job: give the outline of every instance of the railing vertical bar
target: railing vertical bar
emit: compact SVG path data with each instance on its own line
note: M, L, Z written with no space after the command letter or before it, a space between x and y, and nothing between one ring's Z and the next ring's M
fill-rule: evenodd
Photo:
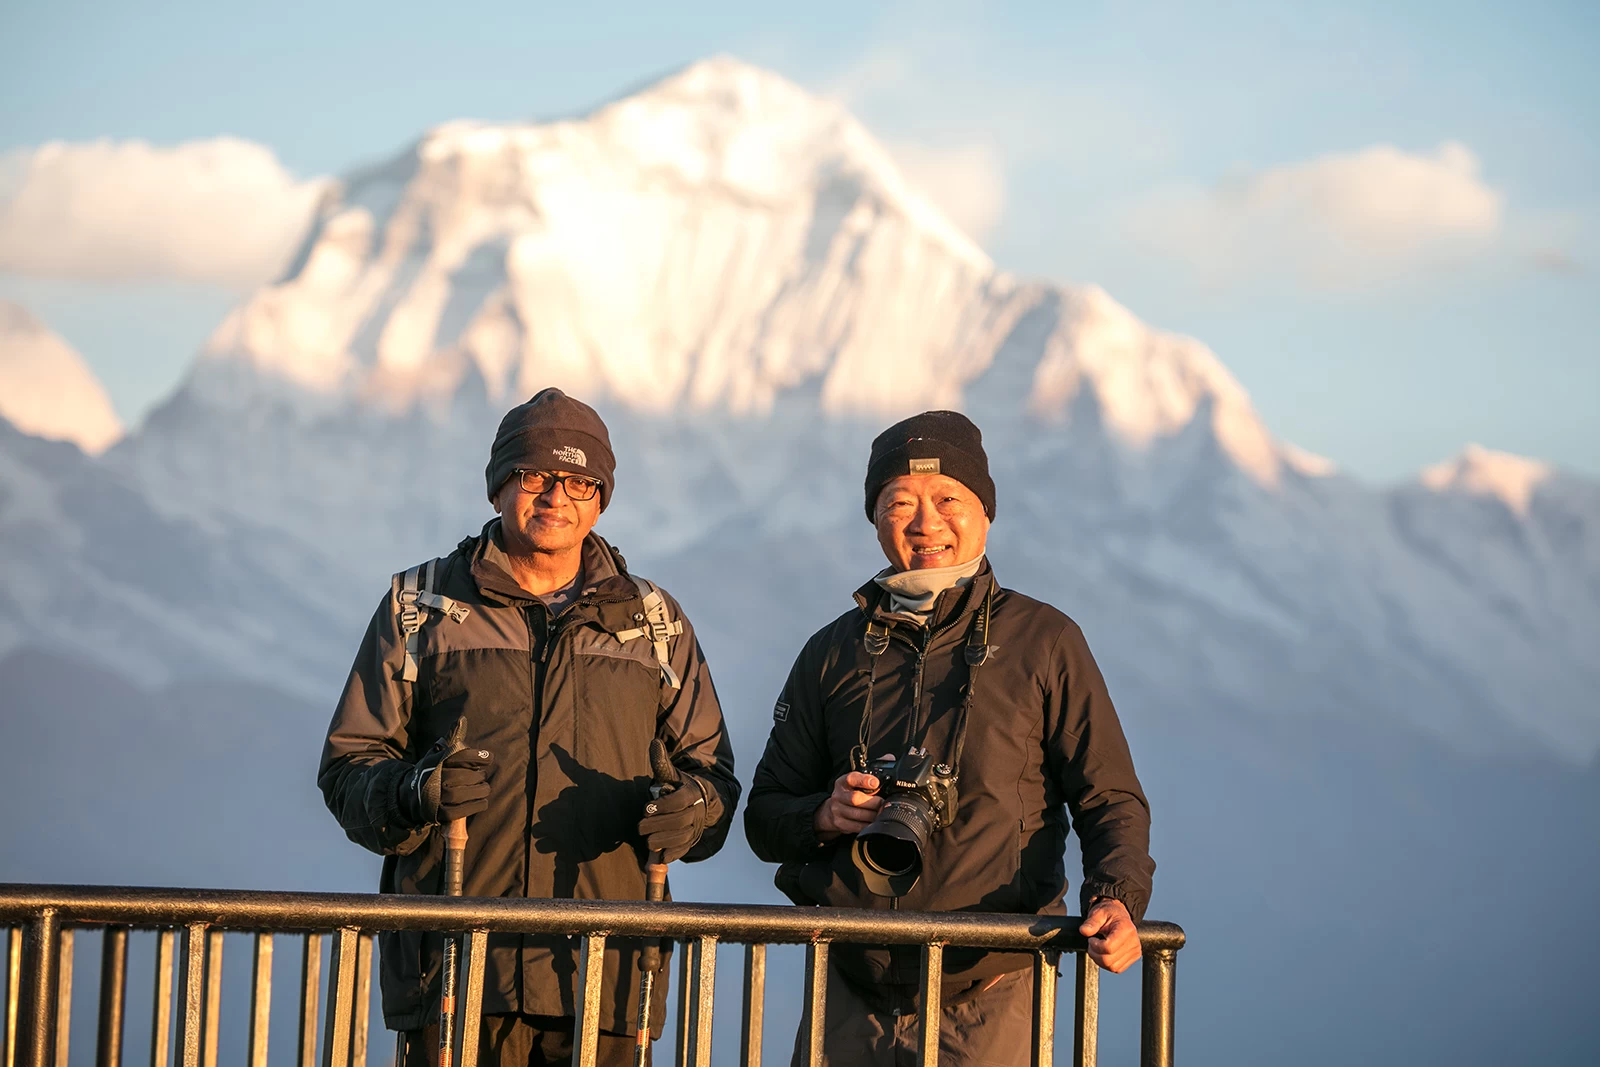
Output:
M203 1015L203 1067L217 1067L217 1061L220 1025L222 958L224 943L224 932L220 929L212 929L208 935L206 961L206 988Z
M170 1038L172 1022L173 970L177 932L171 928L157 931L154 987L152 1011L151 1067L167 1067L171 1055Z
M600 1003L606 938L604 934L587 934L580 939L577 975L577 986L582 995L576 1004L575 1034L576 1046L573 1058L573 1067L595 1067L597 1051L600 1019Z
M741 1067L760 1067L762 1054L766 968L766 944L747 944L745 950L741 1038Z
M488 933L483 930L473 930L467 938L466 983L461 1021L461 1044L460 1067L477 1067L486 966Z
M193 923L184 928L180 966L180 982L181 1010L178 1061L182 1067L200 1067L203 1041L202 1025L205 994L205 960L208 929L205 923Z
M921 1002L919 1010L919 1062L922 1067L938 1067L942 1011L943 945L934 941L922 945L921 962Z
M248 1035L248 1067L267 1067L268 1043L269 1039L274 935L270 932L258 932L254 937L251 1000L251 1011Z
M128 929L121 926L107 927L103 934L100 970L100 987L96 1067L121 1067L125 1002Z
M694 954L697 949L698 942L691 939L684 942L679 966L678 1003L674 1060L674 1067L689 1067L689 1047L693 1002L690 994Z
M1034 1033L1031 1067L1052 1067L1055 1035L1055 1019L1057 996L1057 969L1049 954L1044 952L1034 952L1033 997Z
M55 909L46 907L24 927L22 976L25 983L19 1005L19 1021L27 1027L26 1044L22 1046L20 1060L23 1067L42 1067L50 1061L53 1011L57 986L58 938L60 933L59 914Z
M1176 952L1168 949L1145 952L1142 966L1141 1067L1172 1067L1174 1052L1174 985Z
M297 1063L298 1067L316 1067L316 1046L322 947L322 935L315 933L309 933L304 936L304 945L302 959L301 987Z
M715 975L719 938L715 935L703 935L698 938L698 949L696 953L693 1067L711 1067L712 1031L715 991Z
M1100 967L1084 951L1075 955L1074 1042L1074 1067L1097 1067L1099 1010L1099 985Z
M354 978L359 933L355 928L342 927L333 933L332 942L333 952L328 971L328 985L323 1044L323 1067L349 1067Z
M74 958L75 932L72 928L62 928L59 935L55 1030L55 1067L69 1067L69 1054Z
M829 941L813 941L808 943L806 957L805 1002L802 1025L805 1033L806 1063L811 1067L822 1067L823 1062L828 971Z
M352 1034L350 1063L358 1067L365 1067L367 1060L370 1014L371 975L373 948L373 935L362 932L358 937L353 1002Z
M6 971L6 1000L3 1019L0 1019L0 1025L4 1025L3 1053L0 1057L5 1067L16 1067L17 1026L21 971L21 952L23 932L21 927L9 927L7 933L8 945Z

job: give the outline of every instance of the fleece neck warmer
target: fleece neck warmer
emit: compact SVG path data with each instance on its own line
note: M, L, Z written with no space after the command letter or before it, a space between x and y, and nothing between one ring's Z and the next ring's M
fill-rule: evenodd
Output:
M947 589L967 586L981 568L985 556L981 554L970 562L949 567L916 569L896 572L891 567L875 576L874 581L891 596L891 611L916 616L925 623L939 594Z

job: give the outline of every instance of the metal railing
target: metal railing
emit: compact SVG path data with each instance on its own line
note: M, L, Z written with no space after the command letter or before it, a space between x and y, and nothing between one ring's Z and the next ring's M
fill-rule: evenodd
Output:
M593 1067L600 1021L601 964L607 937L661 937L681 941L675 1067L710 1067L717 945L745 945L740 1050L741 1067L760 1067L768 944L804 944L806 952L802 1037L812 1066L821 1065L830 943L922 946L921 1017L939 1017L943 952L947 945L1033 953L1033 1066L1048 1067L1053 1063L1057 952L1075 956L1074 1067L1095 1067L1099 1008L1098 967L1088 960L1076 917L957 913L928 913L778 906L296 893L0 884L0 926L9 927L3 1067L67 1067L74 933L85 928L102 928L97 1067L122 1067L129 930L157 930L150 1063L157 1066L216 1067L223 933L255 933L247 1064L266 1067L274 935L302 934L297 1067L316 1067L318 1018L321 1013L323 1067L365 1067L373 931L464 932L460 1067L476 1067L488 936L491 932L579 936L574 1063ZM1173 1056L1175 959L1185 934L1173 923L1139 923L1143 955L1140 1063L1146 1067L1171 1067ZM922 1027L919 1061L925 1067L938 1062L938 1027ZM322 935L332 935L324 1004L319 1005ZM177 1039L170 1043L176 965Z

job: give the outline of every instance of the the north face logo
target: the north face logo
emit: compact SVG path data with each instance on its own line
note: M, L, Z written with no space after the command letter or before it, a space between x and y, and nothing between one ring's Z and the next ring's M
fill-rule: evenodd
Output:
M579 467L588 467L586 454L582 449L568 445L553 449L552 454L559 462Z

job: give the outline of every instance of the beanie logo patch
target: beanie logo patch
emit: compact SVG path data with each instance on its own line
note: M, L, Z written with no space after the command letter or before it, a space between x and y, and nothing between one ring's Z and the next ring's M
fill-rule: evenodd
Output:
M552 450L552 455L560 462L580 467L588 467L586 453L581 449L570 445L566 445Z
M912 459L908 460L909 474L916 475L940 474L940 460L936 458L926 458L924 459Z

